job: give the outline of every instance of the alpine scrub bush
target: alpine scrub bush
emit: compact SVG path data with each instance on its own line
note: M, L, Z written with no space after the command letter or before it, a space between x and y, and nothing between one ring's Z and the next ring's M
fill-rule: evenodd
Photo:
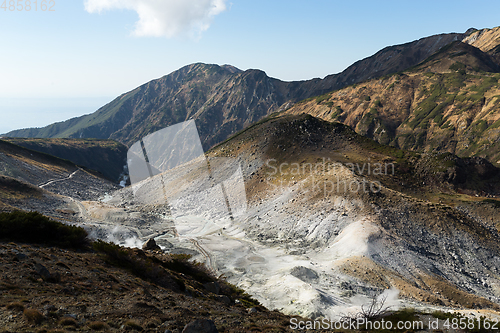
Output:
M38 325L44 320L44 316L41 313L41 312L35 309L25 309L23 313L25 317L29 323Z
M12 302L14 303L9 303L6 307L7 310L22 311L24 311L25 308L23 303L19 302Z
M88 324L88 327L93 330L96 331L100 331L105 330L109 327L108 326L106 323L98 321L94 322L92 322Z
M88 234L83 228L64 224L50 219L37 212L27 212L16 211L9 213L0 213L0 240L48 245L49 246L56 246L64 248L85 248L89 244L87 238Z

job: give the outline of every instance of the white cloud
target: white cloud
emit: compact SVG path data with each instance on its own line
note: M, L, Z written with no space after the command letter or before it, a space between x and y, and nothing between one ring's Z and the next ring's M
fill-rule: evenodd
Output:
M211 23L213 17L222 12L226 9L226 0L84 0L85 10L90 13L100 13L106 10L121 9L133 10L138 13L139 19L136 23L133 34L137 36L172 37L186 35L193 37L197 37L202 32L208 29Z

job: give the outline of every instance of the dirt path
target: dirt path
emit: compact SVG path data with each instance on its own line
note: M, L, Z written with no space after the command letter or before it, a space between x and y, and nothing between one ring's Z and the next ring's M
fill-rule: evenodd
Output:
M41 188L42 188L51 184L58 182L67 180L72 178L77 172L81 170L79 167L78 169L69 175L68 177L60 179L52 179L46 182L39 185L37 185Z
M205 257L206 261L206 265L213 274L215 274L217 271L218 270L214 267L212 258L210 254L201 246L197 240L193 239L189 239L200 253Z

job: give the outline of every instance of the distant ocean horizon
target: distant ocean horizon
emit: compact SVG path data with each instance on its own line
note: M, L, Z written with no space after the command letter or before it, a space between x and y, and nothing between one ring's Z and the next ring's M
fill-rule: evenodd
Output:
M37 127L43 127L56 122L61 122L72 118L81 116L92 113L113 100L116 97L91 97L87 98L83 97L67 98L0 98L0 114L1 118L0 125L0 136L13 130Z

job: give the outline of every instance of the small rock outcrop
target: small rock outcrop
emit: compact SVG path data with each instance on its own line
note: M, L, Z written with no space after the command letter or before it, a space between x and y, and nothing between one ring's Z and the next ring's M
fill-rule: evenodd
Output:
M295 277L305 282L309 283L314 280L317 280L319 276L318 275L315 271L309 268L302 266L296 266L291 270L290 274Z
M58 273L52 274L50 272L46 267L38 263L36 263L34 268L36 273L39 274L44 281L55 283L60 281L60 276Z
M142 246L142 250L147 251L161 251L161 248L157 245L155 240L152 238L151 238Z
M221 287L220 286L218 282L211 282L203 284L204 288L208 291L214 294L218 295L220 292Z
M186 325L182 331L182 333L218 333L218 331L213 321L212 320L204 319L198 319L194 321L193 321Z

